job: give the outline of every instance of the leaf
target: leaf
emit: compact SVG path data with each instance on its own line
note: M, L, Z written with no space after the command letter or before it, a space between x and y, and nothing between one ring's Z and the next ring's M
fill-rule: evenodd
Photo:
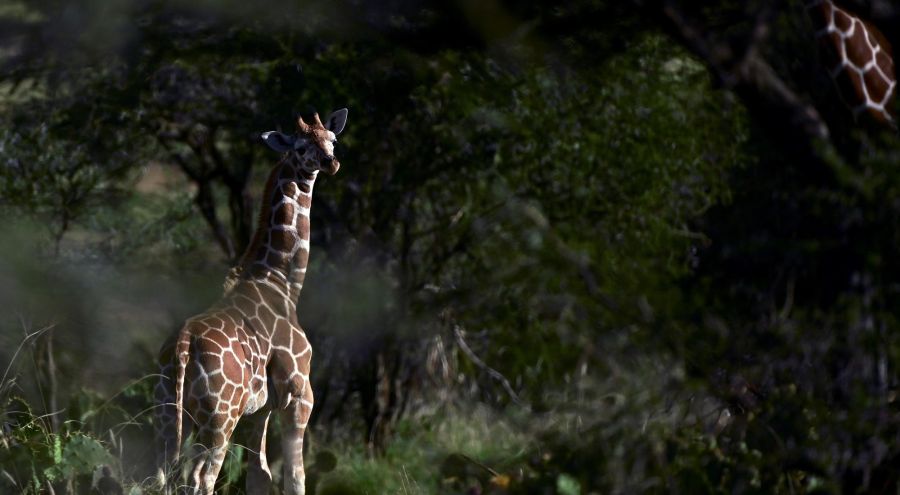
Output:
M60 464L62 457L62 453L61 440L58 435L53 435L53 447L52 452L53 460L54 464Z
M562 495L581 495L581 488L579 482L574 478L566 473L562 473L557 478L556 484L557 492Z
M113 463L114 458L98 440L84 434L78 433L68 438L59 458L54 457L55 465L45 469L44 474L51 480L59 476L67 478L75 475L92 474L97 466Z
M497 474L490 479L490 485L498 488L506 491L509 487L511 482L511 476L504 474Z

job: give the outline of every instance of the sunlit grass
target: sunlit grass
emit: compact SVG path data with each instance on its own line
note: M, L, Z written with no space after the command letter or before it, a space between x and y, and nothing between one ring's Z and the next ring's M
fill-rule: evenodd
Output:
M438 493L444 485L461 476L460 470L502 471L521 459L531 442L527 431L517 426L505 416L482 405L478 405L467 411L457 407L420 414L400 422L395 429L395 436L382 456L372 456L358 446L346 445L338 446L338 468L324 477L321 486L325 491L343 489L362 494L396 493L401 494L421 494Z

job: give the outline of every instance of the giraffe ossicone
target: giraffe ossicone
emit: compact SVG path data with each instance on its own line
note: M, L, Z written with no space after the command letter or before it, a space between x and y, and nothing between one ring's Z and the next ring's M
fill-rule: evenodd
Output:
M205 312L191 318L165 342L159 354L160 378L155 390L159 478L167 493L180 476L178 466L182 441L189 429L196 430L189 460L194 464L185 488L192 493L212 494L231 436L239 419L247 415L254 424L253 436L248 446L247 494L268 494L273 480L266 461L266 432L271 411L279 411L283 429L284 494L304 494L305 477L302 456L304 434L313 406L313 394L309 380L312 348L298 321L296 307L309 259L310 213L314 183L319 171L334 175L341 167L334 154L334 143L346 124L347 109L332 112L323 125L317 113L310 124L299 118L297 134L289 135L275 131L264 133L261 140L284 156L270 172L263 195L259 223L247 250L226 278L224 295Z

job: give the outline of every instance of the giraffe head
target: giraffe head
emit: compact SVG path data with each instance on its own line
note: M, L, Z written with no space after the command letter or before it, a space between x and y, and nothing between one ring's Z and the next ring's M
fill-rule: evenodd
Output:
M311 124L305 122L302 117L298 117L298 129L295 135L289 135L276 131L272 131L262 134L262 138L272 149L286 154L286 158L296 166L311 171L324 171L332 176L340 169L340 164L334 155L334 144L345 125L348 113L348 109L344 108L333 112L326 120L324 125L316 113Z

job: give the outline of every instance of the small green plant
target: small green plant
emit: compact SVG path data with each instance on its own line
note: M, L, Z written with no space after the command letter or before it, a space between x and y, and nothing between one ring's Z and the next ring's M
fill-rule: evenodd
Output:
M27 402L20 397L13 397L5 402L2 418L2 434L0 438L0 463L3 467L0 485L22 493L41 493L48 486L66 485L73 489L75 485L90 486L93 473L98 466L114 464L115 458L101 442L87 433L76 431L64 433L52 433L45 416L36 416Z

